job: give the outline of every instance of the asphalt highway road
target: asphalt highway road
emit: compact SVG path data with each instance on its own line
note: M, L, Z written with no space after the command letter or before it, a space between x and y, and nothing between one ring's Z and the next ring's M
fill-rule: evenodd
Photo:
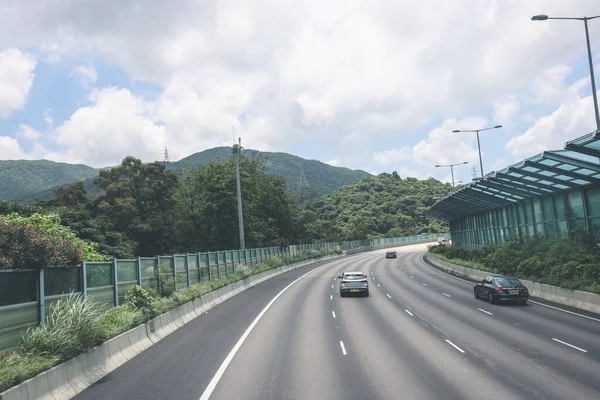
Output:
M494 305L474 298L472 284L435 270L421 260L425 245L398 247L398 259L385 259L384 251L365 253L296 270L263 283L228 300L191 322L78 395L75 399L187 399L192 400L225 399L272 400L359 399L600 399L600 316L588 318L530 302L526 306ZM337 274L343 270L360 270L369 275L370 298L340 298Z

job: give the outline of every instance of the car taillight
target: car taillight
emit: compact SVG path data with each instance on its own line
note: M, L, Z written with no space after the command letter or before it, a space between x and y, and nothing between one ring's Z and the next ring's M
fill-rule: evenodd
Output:
M499 293L503 293L503 289L501 288L496 288L496 291Z
M344 280L342 280L341 283L348 283L348 281Z
M528 292L528 288L527 287L523 287L523 291L526 292Z

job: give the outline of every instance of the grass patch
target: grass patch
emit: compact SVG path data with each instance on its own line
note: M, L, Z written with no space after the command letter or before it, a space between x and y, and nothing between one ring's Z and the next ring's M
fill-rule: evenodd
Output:
M68 296L53 303L49 310L46 325L29 328L23 335L17 352L0 357L0 393L57 365L87 351L96 346L156 317L215 290L253 275L282 266L329 255L341 254L341 251L328 251L314 250L304 255L280 259L269 259L259 266L242 265L236 268L236 273L214 280L200 283L184 289L173 292L171 288L170 273L160 268L156 275L159 281L158 290L142 288L136 285L125 296L126 300L123 304L105 310L103 305L95 302L77 293L72 293Z

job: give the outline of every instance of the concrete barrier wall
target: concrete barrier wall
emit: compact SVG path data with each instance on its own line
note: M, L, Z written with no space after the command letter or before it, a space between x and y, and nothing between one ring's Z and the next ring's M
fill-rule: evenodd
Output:
M600 295L592 293L558 287L522 279L520 279L529 290L530 296L583 310L600 314ZM436 257L429 253L423 258L438 268L455 275L475 281L479 281L488 276L498 275L491 272L473 269L453 264L446 261L435 258Z
M312 259L272 269L246 278L216 290L157 317L150 321L116 337L91 350L34 377L0 394L0 400L65 400L70 399L138 354L142 352L173 332L227 299L251 287L283 273L320 261L332 259L339 259L345 257L336 255Z

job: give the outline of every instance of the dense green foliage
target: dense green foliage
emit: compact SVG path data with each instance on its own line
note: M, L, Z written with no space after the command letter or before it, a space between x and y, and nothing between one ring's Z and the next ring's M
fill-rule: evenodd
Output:
M512 239L499 246L487 246L481 249L469 250L460 246L432 246L429 251L435 256L441 256L450 262L464 265L469 267L488 271L500 274L513 275L520 278L562 287L586 291L600 294L600 249L590 235L579 233L568 237L558 237L551 239L533 236L520 239Z
M230 150L226 159L175 172L168 163L157 162L146 164L129 156L117 167L100 171L93 183L103 192L91 200L84 184L80 182L56 189L52 198L30 206L0 202L0 216L15 213L27 217L39 213L49 213L60 216L60 222L82 240L99 245L93 251L122 259L139 256L234 249L239 247L238 222L234 157ZM268 173L268 166L279 165L284 161L272 162L256 152L247 151L240 158L240 170L246 247L251 248L306 243L381 238L444 231L444 226L427 218L423 211L434 202L434 198L446 195L451 187L432 179L422 181L412 178L401 179L395 172L365 179L302 205L291 195L284 178ZM204 160L181 160L189 165ZM292 157L276 153L275 157Z
M307 227L308 237L325 241L336 240L376 239L376 238L409 236L424 233L442 232L447 230L446 226L438 221L430 220L425 214L425 210L435 202L435 198L445 196L451 190L450 186L433 179L421 180L414 178L403 179L395 172L391 174L381 174L376 177L365 179L353 185L345 186L334 192L308 203L302 215L302 223Z
M50 161L22 161L0 161L0 198L24 204L31 204L52 198L57 187L81 181L88 196L92 198L104 193L103 188L94 184L95 177L99 175L99 170L86 166L54 163ZM283 177L288 189L288 193L296 197L301 201L314 198L331 192L345 185L354 183L371 175L363 171L331 166L316 160L307 160L285 153L260 152L255 150L246 150L245 154L252 159L259 156L265 159L265 172L270 175ZM165 162L166 169L177 172L202 166L212 162L227 163L231 155L231 147L219 147L193 154L177 162ZM8 190L3 190L5 185Z
M106 259L98 253L96 244L87 242L77 237L69 228L62 225L59 216L51 214L47 215L35 214L25 217L15 213L0 217L0 268L27 269L33 269L51 267L67 267L79 264L82 260L99 261Z
M44 160L12 160L6 161L2 160L0 163L0 200L5 200L14 201L26 195L46 190L51 190L57 186L64 185L94 177L98 174L97 170L91 167L85 165L60 163Z

